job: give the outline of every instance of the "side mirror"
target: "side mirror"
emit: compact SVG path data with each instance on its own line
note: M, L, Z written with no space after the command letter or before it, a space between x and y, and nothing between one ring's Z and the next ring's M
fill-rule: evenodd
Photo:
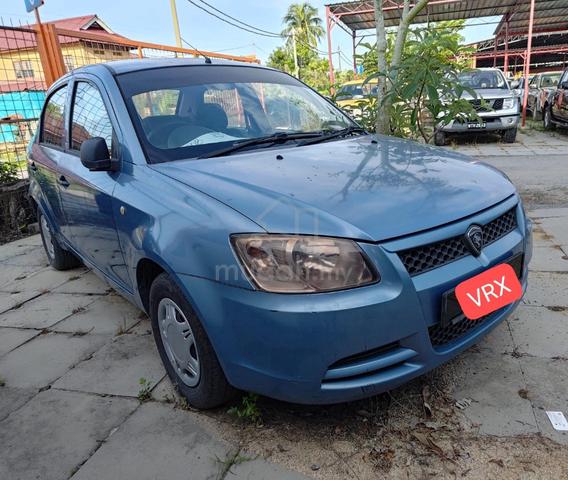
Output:
M521 90L517 88L512 90L514 96L519 97L520 97L522 92L521 91Z
M82 142L80 150L80 159L82 164L91 171L109 171L113 170L114 165L109 153L108 146L105 139L101 137L94 137Z

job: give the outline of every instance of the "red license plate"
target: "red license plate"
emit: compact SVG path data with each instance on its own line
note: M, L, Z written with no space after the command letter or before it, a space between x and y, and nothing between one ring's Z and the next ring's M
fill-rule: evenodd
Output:
M522 297L522 287L513 268L508 264L502 264L491 268L482 273L463 282L458 285L455 290L455 295L464 314L469 320L476 320L518 300Z

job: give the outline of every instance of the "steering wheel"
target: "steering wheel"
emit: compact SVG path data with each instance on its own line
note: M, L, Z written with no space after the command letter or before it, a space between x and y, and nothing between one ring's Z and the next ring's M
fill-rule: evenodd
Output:
M153 130L149 133L147 137L149 142L153 145L159 148L167 148L169 135L172 130L173 129L188 125L189 124L185 121L177 119L173 119L165 124Z
M214 130L201 126L184 124L183 126L179 126L173 129L169 135L167 141L167 148L178 148L199 137L208 133L219 133Z

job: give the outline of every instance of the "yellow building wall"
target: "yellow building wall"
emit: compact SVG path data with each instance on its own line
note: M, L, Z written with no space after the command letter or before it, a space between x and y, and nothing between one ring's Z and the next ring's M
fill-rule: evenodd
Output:
M28 50L14 50L7 52L0 52L0 82L13 81L19 80L23 82L30 81L40 81L44 80L43 71L39 57L38 51L34 49ZM123 47L107 44L84 45L84 42L61 45L62 54L66 65L76 68L90 64L123 59L132 58L130 52ZM33 77L17 78L15 66L14 62L20 61L30 61L33 71Z

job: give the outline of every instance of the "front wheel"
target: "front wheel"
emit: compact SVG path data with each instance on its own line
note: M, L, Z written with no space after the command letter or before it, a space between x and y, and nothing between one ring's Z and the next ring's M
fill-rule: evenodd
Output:
M445 132L441 131L436 131L434 137L434 142L436 146L445 146L447 142L447 136Z
M50 265L57 270L68 270L80 266L81 262L73 253L62 248L52 231L46 217L40 209L38 209L38 221L43 245Z
M235 390L228 384L215 352L201 323L187 300L176 284L167 274L162 273L153 281L150 291L150 314L154 338L162 361L172 382L177 389L187 400L190 405L199 409L208 409L222 405L234 396Z
M509 129L504 132L503 137L503 141L506 143L515 143L517 135L517 128L512 128L514 129Z
M544 111L543 125L546 130L549 130L554 129L555 125L552 120L552 115L550 106L545 106Z

